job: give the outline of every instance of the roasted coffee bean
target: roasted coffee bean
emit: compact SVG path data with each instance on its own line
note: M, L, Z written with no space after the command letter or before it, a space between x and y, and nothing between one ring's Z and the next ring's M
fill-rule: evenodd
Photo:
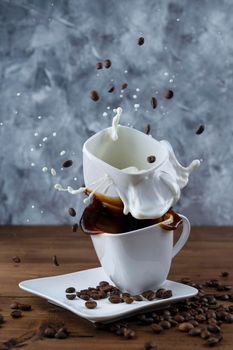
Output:
M76 298L76 294L66 294L66 298L69 300L74 300Z
M134 330L127 328L123 328L123 334L124 338L128 339L132 339L135 338L136 334Z
M157 158L153 155L147 157L147 162L150 163L154 163L156 159Z
M77 232L78 228L79 227L77 223L73 225L72 226L72 232Z
M103 66L102 62L97 62L96 65L96 67L98 70L103 68Z
M100 300L101 298L101 294L99 293L91 293L91 295L90 295L92 299L96 300Z
M108 300L112 303L117 304L117 303L121 303L122 300L120 296L118 295L114 295L110 296Z
M210 347L212 347L216 346L219 342L219 338L215 337L212 337L212 336L208 338L206 342L206 345Z
M112 85L108 90L109 93L112 93L115 89L114 85L113 87Z
M64 167L62 168L67 168L72 166L73 165L73 161L71 160L67 160L65 161L64 161L62 166Z
M233 315L232 315L229 313L225 316L224 321L224 322L229 323L233 323Z
M142 293L142 295L143 297L150 301L151 301L155 298L155 294L153 290L149 290Z
M213 310L208 310L206 314L207 318L216 318L216 312Z
M185 321L184 317L181 315L175 315L174 318L174 320L178 322L179 323L181 323Z
M163 299L166 299L172 297L172 291L170 290L166 290L163 294Z
M29 304L19 304L19 307L18 308L23 311L31 311L32 309L31 305Z
M159 325L161 327L164 329L170 329L171 327L171 323L168 321L164 320L160 322Z
M205 316L201 314L195 316L195 320L200 323L204 323L202 322L206 321L206 316Z
M109 286L109 282L105 281L100 281L99 284L100 288L101 287Z
M127 83L123 83L121 86L122 91L123 90L127 88L128 86L128 84Z
M55 266L59 266L59 263L56 255L54 255L52 259L53 263Z
M56 333L56 330L50 327L49 327L45 328L45 329L43 333L43 336L49 338L54 338Z
M143 299L141 295L134 295L133 298L135 301L143 301Z
M17 302L15 302L11 304L10 307L12 309L19 309L19 305L21 305Z
M171 327L173 327L177 326L178 322L173 319L170 319L169 321L171 325Z
M20 257L18 256L13 256L12 259L15 263L20 263L21 261Z
M81 299L87 301L91 298L90 297L88 294L80 294L79 297Z
M166 99L170 99L174 96L174 92L172 90L168 89L167 89L164 94L164 96Z
M74 287L69 287L64 291L67 293L75 293L75 291L76 291Z
M131 297L126 297L125 299L124 297L124 301L126 304L130 304L133 303L134 299Z
M124 292L123 294L122 292L122 297L123 299L129 297L130 297L132 296L128 293Z
M226 291L230 291L232 288L232 286L230 285L224 285L224 290Z
M205 126L204 125L200 125L198 129L196 130L196 134L199 135L203 133L205 129Z
M203 331L202 329L201 335L200 335L202 339L208 339L210 336L210 332L208 332L208 331L204 329Z
M225 271L221 273L221 276L224 277L228 277L229 276L229 272Z
M221 332L221 328L219 327L215 324L210 324L207 326L207 330L212 333L220 333Z
M65 329L63 328L61 328L56 332L55 337L57 339L65 339L69 336L68 335Z
M97 101L101 98L100 97L97 91L96 90L92 90L90 93L90 98L94 101L96 102Z
M218 320L217 322L216 318L210 318L207 320L208 324L217 324Z
M104 67L107 68L107 69L111 67L112 63L110 59L106 59L103 63Z
M161 288L157 290L156 293L156 298L163 298L163 295L165 291L165 289Z
M163 330L163 329L159 324L153 323L151 326L152 331L156 334L158 334L162 332Z
M182 332L189 332L190 330L194 328L194 327L191 323L185 322L184 323L180 323L178 326L178 330Z
M151 105L153 109L156 109L157 105L157 99L154 97L152 97L151 100Z
M22 317L22 313L21 310L16 310L18 309L14 310L11 312L11 317L14 318L21 318Z
M191 282L190 278L186 277L183 278L179 281L184 284L190 284Z
M159 349L155 342L151 341L147 342L144 344L144 350L159 350Z
M222 295L216 296L216 299L224 301L229 300L229 296L226 294Z
M139 37L138 40L138 45L141 46L143 45L145 41L144 37Z
M201 333L201 328L197 327L196 327L192 329L187 333L191 336L199 336Z
M68 211L70 216L75 217L76 216L76 212L74 208L69 208L69 210Z
M86 308L91 309L93 309L97 307L97 302L93 300L89 300L88 302L87 300L85 304Z
M195 320L192 320L192 319L187 322L191 323L194 327L196 327L200 324Z

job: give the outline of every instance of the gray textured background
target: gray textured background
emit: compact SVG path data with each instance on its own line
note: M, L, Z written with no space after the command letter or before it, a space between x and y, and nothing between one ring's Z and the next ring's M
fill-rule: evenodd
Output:
M125 111L122 122L143 130L147 123L151 123L153 135L158 139L168 139L172 144L178 157L185 166L195 157L203 158L202 166L193 174L189 185L182 193L182 197L176 208L188 216L193 224L232 225L233 125L233 102L232 89L233 67L233 2L229 0L220 1L210 0L181 1L151 0L138 1L122 0L63 0L51 2L46 0L0 0L0 162L1 166L0 189L0 224L36 224L73 222L66 212L69 206L77 206L77 199L66 193L59 193L52 189L55 182L60 182L65 185L79 186L82 182L82 144L85 139L102 128L110 125L114 107L121 105ZM112 69L99 71L95 70L95 63L108 57L113 61ZM163 100L163 90L170 86L175 92L174 100ZM89 91L94 88L100 92L101 99L97 104L89 98ZM41 171L43 166L54 167L58 173L57 179ZM74 167L61 171L61 163L68 158L74 159ZM150 97L156 94L158 98L158 107L154 112L150 105ZM202 135L196 136L195 131L201 123L205 123L206 129ZM119 85L126 81L130 85L121 98ZM137 46L137 38L141 35L145 36L145 46ZM116 89L112 95L107 92L110 83L115 83ZM135 102L140 104L138 111L133 110ZM60 156L61 150L66 150L66 156ZM132 98L136 93L137 99Z

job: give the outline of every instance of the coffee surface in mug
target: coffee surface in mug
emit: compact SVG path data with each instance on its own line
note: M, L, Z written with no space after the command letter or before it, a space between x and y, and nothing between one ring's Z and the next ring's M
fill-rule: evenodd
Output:
M123 211L119 211L112 210L103 203L98 199L94 198L92 203L86 207L84 211L80 220L80 227L83 232L87 234L93 234L110 233L114 234L128 232L140 229L154 225L160 223L161 228L165 230L175 230L182 222L182 218L170 208L166 214L165 213L162 217L154 219L136 219L130 214L124 215ZM164 223L167 219L172 218L171 223Z

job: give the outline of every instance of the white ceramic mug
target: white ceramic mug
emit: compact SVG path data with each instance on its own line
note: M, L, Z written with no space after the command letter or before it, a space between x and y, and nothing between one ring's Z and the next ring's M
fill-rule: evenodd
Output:
M115 142L111 138L111 134L112 128L108 128L101 131L91 137L84 143L83 150L83 168L85 185L90 191L96 190L95 194L97 198L102 194L106 195L105 199L108 204L109 198L118 203L123 204L123 208L124 214L131 213L134 218L141 219L159 218L164 215L170 207L174 206L180 196L180 191L187 183L191 172L200 162L195 160L186 168L180 165L176 158L171 146L167 141L158 141L151 137L135 129L119 125L117 130L118 134L118 138ZM154 163L150 163L146 160L149 155L153 155L157 158Z
M139 294L149 289L155 289L161 286L166 279L170 269L172 259L182 248L188 239L190 232L190 224L188 219L184 216L179 214L183 221L183 226L181 235L174 247L173 244L173 231L164 230L161 226L162 222L157 224L137 230L118 234L106 233L90 235L96 252L102 266L109 277L120 290L134 294ZM165 224L171 223L170 218L162 223Z

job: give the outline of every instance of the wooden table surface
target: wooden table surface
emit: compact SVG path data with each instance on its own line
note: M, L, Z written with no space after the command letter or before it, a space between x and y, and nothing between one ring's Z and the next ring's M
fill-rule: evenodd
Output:
M45 300L27 293L19 289L18 284L21 280L68 273L99 266L90 238L79 233L72 233L69 227L40 226L34 227L11 227L0 227L0 312L5 318L5 322L0 329L0 344L12 338L16 338L35 330L42 321L53 321L64 322L70 333L70 337L64 340L50 339L31 339L26 342L25 349L72 349L76 350L107 349L144 349L144 342L151 340L155 341L160 350L166 350L175 349L184 350L205 348L202 340L184 334L175 329L170 330L160 335L153 334L148 326L136 326L137 339L128 340L103 330L96 329L87 321L65 310L50 304ZM211 278L223 279L220 275L222 271L229 271L231 275L223 280L229 284L233 284L233 228L228 227L222 228L194 227L188 243L173 261L169 279L178 280L183 277L189 277L197 282L201 282ZM10 305L13 301L17 301L31 304L33 309L31 312L24 312L21 319L12 319L10 315ZM224 342L217 346L225 350L233 350L233 324L223 325ZM21 263L17 264L12 261L12 256L16 255L21 258ZM60 266L55 266L51 260L55 254L58 259Z

